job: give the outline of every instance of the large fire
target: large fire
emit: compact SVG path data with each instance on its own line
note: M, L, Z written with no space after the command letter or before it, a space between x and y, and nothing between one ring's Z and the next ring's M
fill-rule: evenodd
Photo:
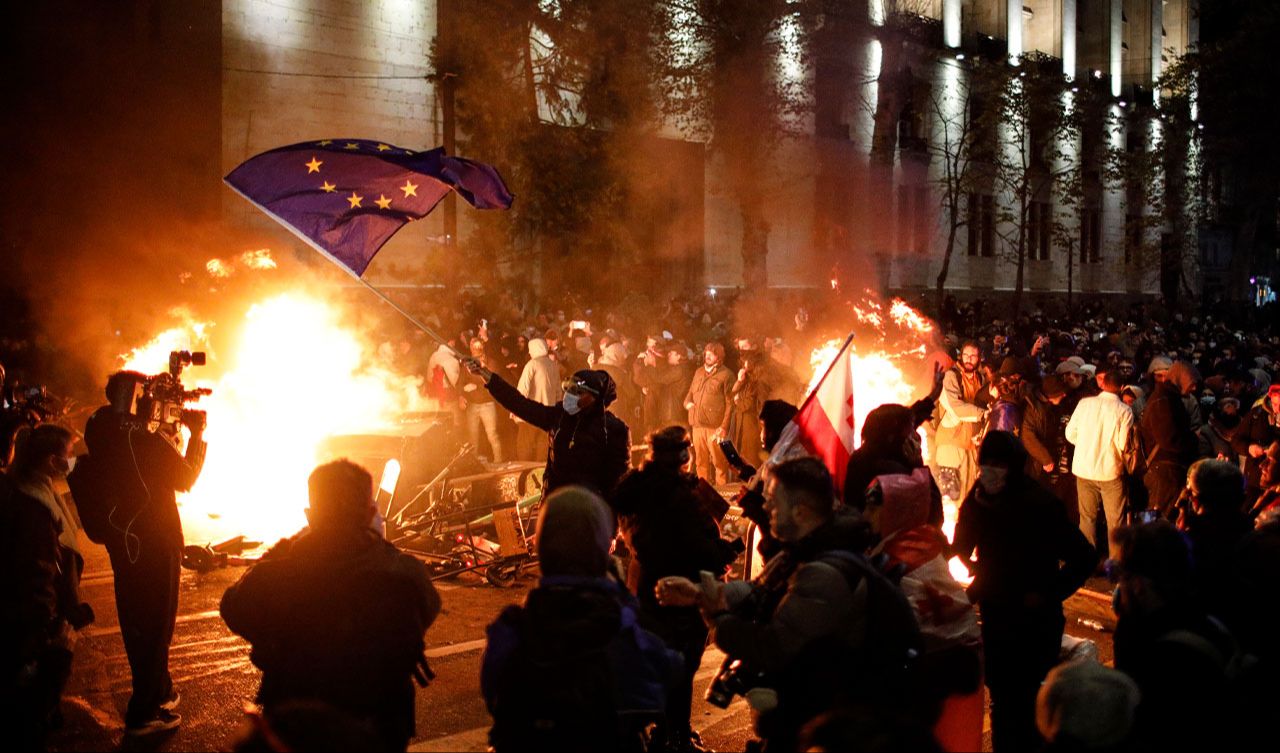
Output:
M926 361L934 331L932 322L900 299L893 299L886 311L878 300L870 299L851 306L857 322L851 356L854 385L854 446L861 445L861 428L868 413L874 408L887 403L910 405L929 392L931 375ZM809 360L813 371L807 391L812 391L839 352L843 341L831 340L813 350ZM960 501L944 496L944 532L949 539L953 538ZM971 577L957 558L952 558L948 565L952 575L962 582L971 582ZM927 460L932 449L926 445L924 449ZM926 437L921 430L922 442Z
M192 368L183 375L189 386L210 387L214 392L195 406L208 411L208 451L203 473L191 492L180 497L181 513L188 542L203 543L237 535L271 543L305 525L306 478L319 459L318 448L326 438L339 434L372 432L390 427L401 413L425 409L418 378L402 376L377 360L374 344L345 324L341 308L312 294L288 291L250 306L239 324L220 323L216 338L213 326L183 315L184 322L123 357L123 367L151 374L166 369L170 350L208 350L208 366ZM263 264L259 257L241 262Z

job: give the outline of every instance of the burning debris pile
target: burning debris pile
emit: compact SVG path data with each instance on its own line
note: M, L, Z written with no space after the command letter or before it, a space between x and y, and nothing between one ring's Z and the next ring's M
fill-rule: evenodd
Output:
M861 444L861 429L868 413L878 406L888 403L910 405L930 392L938 348L936 328L930 320L899 299L892 299L887 306L869 292L863 299L850 305L854 321L852 328L854 338L851 350L854 403L853 407L855 447ZM813 390L840 351L843 339L831 339L812 351L810 358L812 371L807 391ZM950 540L954 532L960 501L944 496L944 532ZM966 583L971 580L967 570L954 557L949 564L953 576ZM931 456L932 449L928 443L926 433L922 428L920 432L926 462Z
M193 489L179 498L188 541L219 541L239 534L269 543L293 533L305 524L306 478L319 459L317 453L324 439L340 434L374 432L392 427L403 413L426 409L419 378L399 374L377 359L376 343L348 323L341 307L313 293L295 290L275 294L247 307L238 321L201 322L186 311L173 312L181 323L157 334L150 342L122 356L120 367L150 374L165 369L171 350L205 350L209 365L188 372L196 387L213 389L200 405L208 411L208 451L203 473Z

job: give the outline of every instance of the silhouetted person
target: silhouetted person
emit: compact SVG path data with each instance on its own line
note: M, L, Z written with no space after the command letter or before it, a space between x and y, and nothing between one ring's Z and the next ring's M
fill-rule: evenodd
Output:
M177 728L182 718L174 712L180 697L169 675L168 659L178 607L178 592L183 535L175 494L192 488L203 466L206 447L203 438L205 419L203 412L184 411L183 418L191 432L184 455L172 435L148 431L131 413L146 376L133 372L118 372L109 378L105 393L110 404L97 410L86 424L85 442L95 466L101 469L99 481L112 512L106 544L113 571L118 616L132 675L133 692L125 714L126 734L139 735Z
M1051 492L1026 474L1027 454L1019 439L1006 431L988 432L978 452L979 475L977 483L961 507L952 548L975 576L968 592L981 613L987 684L991 697L993 744L996 751L1034 750L1041 744L1035 721L1035 696L1047 672L1057 663L1064 626L1063 602L1083 584L1097 563L1092 548L1079 529L1071 524L1061 504ZM977 563L970 559L977 549Z
M13 463L0 478L0 632L4 677L3 694L0 698L10 742L22 750L43 750L45 735L58 712L60 697L71 670L73 633L92 620L92 611L78 600L78 583L83 562L78 552L75 518L53 487L53 480L64 477L71 468L74 436L64 428L46 424L19 435Z
M608 551L615 531L612 513L599 496L582 487L569 486L549 495L542 507L537 528L537 547L542 577L522 606L508 606L488 628L480 678L481 692L494 722L488 740L496 751L643 751L644 728L662 720L670 688L681 682L681 656L638 624L636 599L624 588Z
M264 672L257 700L269 712L287 702L321 700L373 725L380 741L379 749L404 750L415 730L414 681L425 685L431 676L424 657L424 633L440 612L440 599L422 563L382 539L371 527L375 514L372 477L351 461L341 460L317 467L309 479L308 529L277 544L222 597L221 613L228 626L252 645L251 660Z
M673 688L667 714L667 745L670 750L695 749L700 741L690 727L694 677L701 663L709 630L695 607L660 607L654 591L660 578L679 575L696 581L703 570L720 577L737 555L721 538L718 522L704 499L720 499L708 482L685 470L690 460L691 443L684 427L673 426L650 435L650 455L642 467L624 476L614 494L613 504L624 536L635 555L633 567L637 577L629 578L640 603L643 624L684 656L684 682Z

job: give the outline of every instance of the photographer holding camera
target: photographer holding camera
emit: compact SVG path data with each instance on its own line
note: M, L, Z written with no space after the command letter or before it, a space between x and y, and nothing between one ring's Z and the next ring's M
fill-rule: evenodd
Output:
M815 717L838 706L880 707L887 703L900 709L910 657L920 646L919 630L902 592L860 554L868 543L869 529L854 513L837 509L830 472L817 458L796 458L772 468L767 482L765 506L774 535L782 542L782 549L753 583L719 583L706 572L698 584L679 576L662 578L656 590L659 603L669 606L699 606L716 643L728 659L707 693L708 701L726 707L734 694L743 694L758 715L756 727L766 750L793 750L800 727Z
M203 466L206 447L203 437L206 421L204 412L182 408L182 400L191 399L174 377L169 381L124 370L109 377L105 390L109 404L98 409L86 424L85 441L89 453L75 469L82 472L71 484L88 534L106 546L112 565L119 621L132 675L132 693L125 717L126 735L143 735L176 728L182 719L174 711L180 698L168 672L168 654L176 618L181 554L184 541L175 494L192 488ZM185 453L179 452L180 421L191 431ZM157 386L171 388L168 393L156 394ZM159 406L146 414L144 406ZM158 428L152 419L162 415Z

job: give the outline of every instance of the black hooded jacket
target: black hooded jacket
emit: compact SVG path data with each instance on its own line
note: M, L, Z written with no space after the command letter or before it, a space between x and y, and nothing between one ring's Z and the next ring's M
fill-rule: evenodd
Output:
M604 496L610 495L619 480L630 466L630 434L627 424L607 410L607 405L617 393L611 377L603 371L585 371L578 374L602 396L588 409L571 416L560 404L546 406L524 397L517 389L496 375L492 376L486 385L496 401L519 418L549 433L550 443L544 481L544 496L562 486L573 485L584 486Z
M715 519L699 503L697 492L698 478L665 464L649 461L640 469L629 472L618 485L613 504L642 569L636 594L642 606L650 610L659 608L653 591L659 579L669 576L683 576L696 582L702 569L719 574L737 555L722 538Z

